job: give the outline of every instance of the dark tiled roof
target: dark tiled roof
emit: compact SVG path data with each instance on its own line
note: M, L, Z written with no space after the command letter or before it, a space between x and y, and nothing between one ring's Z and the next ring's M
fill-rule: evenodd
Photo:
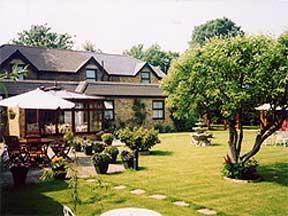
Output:
M134 84L130 83L110 82L90 82L60 81L54 82L56 81L38 80L25 80L19 81L1 80L0 83L3 83L8 91L9 95L16 95L33 90L39 87L50 87L55 85L69 91L74 91L84 93L88 95L101 96L129 97L161 97L165 96L159 86L159 85L150 84L144 85L146 84ZM3 95L3 91L4 90L0 89L0 95ZM81 85L81 88L78 87Z
M56 82L54 81L33 80L26 80L14 82L15 81L5 80L1 80L0 83L4 85L7 90L9 95L15 95L22 94L22 93L30 91L43 86L44 87L50 87L56 84ZM78 82L74 82L64 81L62 82L58 81L56 85L66 90L73 91L75 90L78 84ZM0 94L2 95L4 94L2 89L0 89Z
M88 82L85 90L84 93L92 95L107 96L115 96L117 97L124 96L131 97L129 96L152 97L161 97L165 96L159 86L160 85L148 84L147 85L143 84L121 83L113 82Z
M0 47L0 64L6 60L10 56L18 50L24 56L40 71L70 72L77 72L86 62L92 58L94 58L100 65L104 65L104 69L111 75L115 75L134 76L146 63L137 59L133 58L129 56L112 54L101 53L97 53L84 51L78 51L59 49L52 49L46 48L32 47L13 45L4 45ZM165 75L162 71L153 67L149 65L158 77L164 77Z

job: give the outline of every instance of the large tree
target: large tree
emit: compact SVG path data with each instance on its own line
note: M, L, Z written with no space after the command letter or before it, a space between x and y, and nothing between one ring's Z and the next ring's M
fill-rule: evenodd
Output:
M202 45L207 41L214 37L228 37L232 36L243 35L244 33L241 29L241 27L236 25L233 21L225 17L221 18L218 18L207 22L198 26L194 27L192 34L191 41L189 41L190 48L191 47L197 45Z
M215 38L208 42L202 47L196 47L191 49L184 54L176 61L172 64L167 77L162 84L163 89L169 93L168 102L170 106L174 107L175 111L174 116L180 117L196 111L201 115L205 114L212 111L218 111L228 123L229 127L229 143L230 155L235 163L245 163L259 151L263 143L267 138L281 127L283 120L287 117L288 83L288 63L287 59L288 53L288 34L283 34L277 41L267 36L240 36L228 38ZM269 103L271 108L267 118L267 125L259 130L257 134L251 149L247 152L241 154L241 150L243 137L243 114L246 108L259 106L264 103ZM239 130L236 126L238 117L239 121Z
M170 51L166 51L162 50L160 46L157 44L155 44L149 47L145 50L143 44L139 44L134 46L128 50L123 51L123 54L128 55L133 57L147 62L154 66L159 66L163 72L167 72L169 67L172 60L177 58L179 57L179 53Z
M50 27L46 24L42 25L32 25L30 29L17 33L18 37L12 40L12 43L19 45L31 46L35 47L56 48L66 49L70 49L72 48L74 43L72 39L72 36L67 33L62 34L51 31L51 27Z

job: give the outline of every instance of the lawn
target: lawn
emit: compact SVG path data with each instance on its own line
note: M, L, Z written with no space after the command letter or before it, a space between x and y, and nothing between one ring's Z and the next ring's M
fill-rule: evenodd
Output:
M196 210L202 207L207 207L215 210L221 215L288 215L288 150L281 147L264 146L256 157L260 164L259 171L266 181L258 183L240 184L225 181L221 175L221 170L223 162L223 157L227 152L227 132L221 131L213 131L215 138L212 146L201 148L190 145L191 134L187 133L161 134L161 144L154 148L152 154L148 156L141 156L140 161L141 171L129 171L119 174L101 176L102 181L108 183L108 189L96 187L96 183L89 183L84 180L80 181L80 192L81 202L77 215L97 215L107 210L126 206L143 207L155 210L165 215L197 215ZM61 204L72 206L69 191L66 183L57 181L52 183L45 183L34 185L28 185L21 189L5 189L2 193L2 214L57 215L61 214ZM256 130L245 130L244 150L251 145ZM159 193L169 196L167 200L162 201L149 199L147 195ZM146 191L145 195L137 196L130 194L129 189L140 188ZM189 203L190 207L177 207L171 203L175 200L183 200ZM120 184L126 185L128 189L119 191L114 190L110 187Z

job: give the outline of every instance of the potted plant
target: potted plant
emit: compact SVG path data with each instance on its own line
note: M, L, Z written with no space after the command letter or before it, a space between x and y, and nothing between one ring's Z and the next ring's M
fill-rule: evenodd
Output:
M56 156L52 159L51 164L52 170L54 173L54 178L57 179L64 180L66 178L67 172L67 165L63 157L60 157Z
M81 152L82 148L83 139L80 137L75 137L75 138L74 142L75 140L74 147L75 151L77 152Z
M108 154L104 153L95 153L92 157L92 162L97 173L99 174L103 174L107 173L108 168L110 160L110 158Z
M112 133L104 133L101 137L102 140L105 144L110 145L112 144L114 137Z
M14 183L15 186L19 186L25 184L27 174L31 165L30 160L29 153L27 152L16 152L14 153L10 153L9 158L9 164L8 164L13 177Z
M92 142L89 140L85 139L83 143L83 150L86 155L93 155L93 149Z
M125 150L124 149L121 153L121 157L123 164L126 170L127 169L133 168L133 163L134 157L133 153Z
M111 159L111 163L116 163L117 157L119 153L119 151L117 147L113 146L109 146L105 149L105 153L107 153L109 155Z
M102 141L102 137L101 139L102 136L105 132L101 130L102 131L97 132L95 138L97 141Z
M95 153L100 153L104 151L105 147L106 146L102 143L98 142L94 142L93 145L93 149Z
M16 115L16 113L11 109L9 109L8 112L9 119L11 120L15 119Z

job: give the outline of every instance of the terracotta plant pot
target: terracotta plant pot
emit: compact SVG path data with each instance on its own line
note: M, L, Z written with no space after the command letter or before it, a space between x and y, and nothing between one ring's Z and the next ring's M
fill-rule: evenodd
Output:
M13 177L15 187L16 186L24 185L26 181L27 174L29 170L29 168L25 167L12 167L11 169L10 167L10 172L11 170Z

